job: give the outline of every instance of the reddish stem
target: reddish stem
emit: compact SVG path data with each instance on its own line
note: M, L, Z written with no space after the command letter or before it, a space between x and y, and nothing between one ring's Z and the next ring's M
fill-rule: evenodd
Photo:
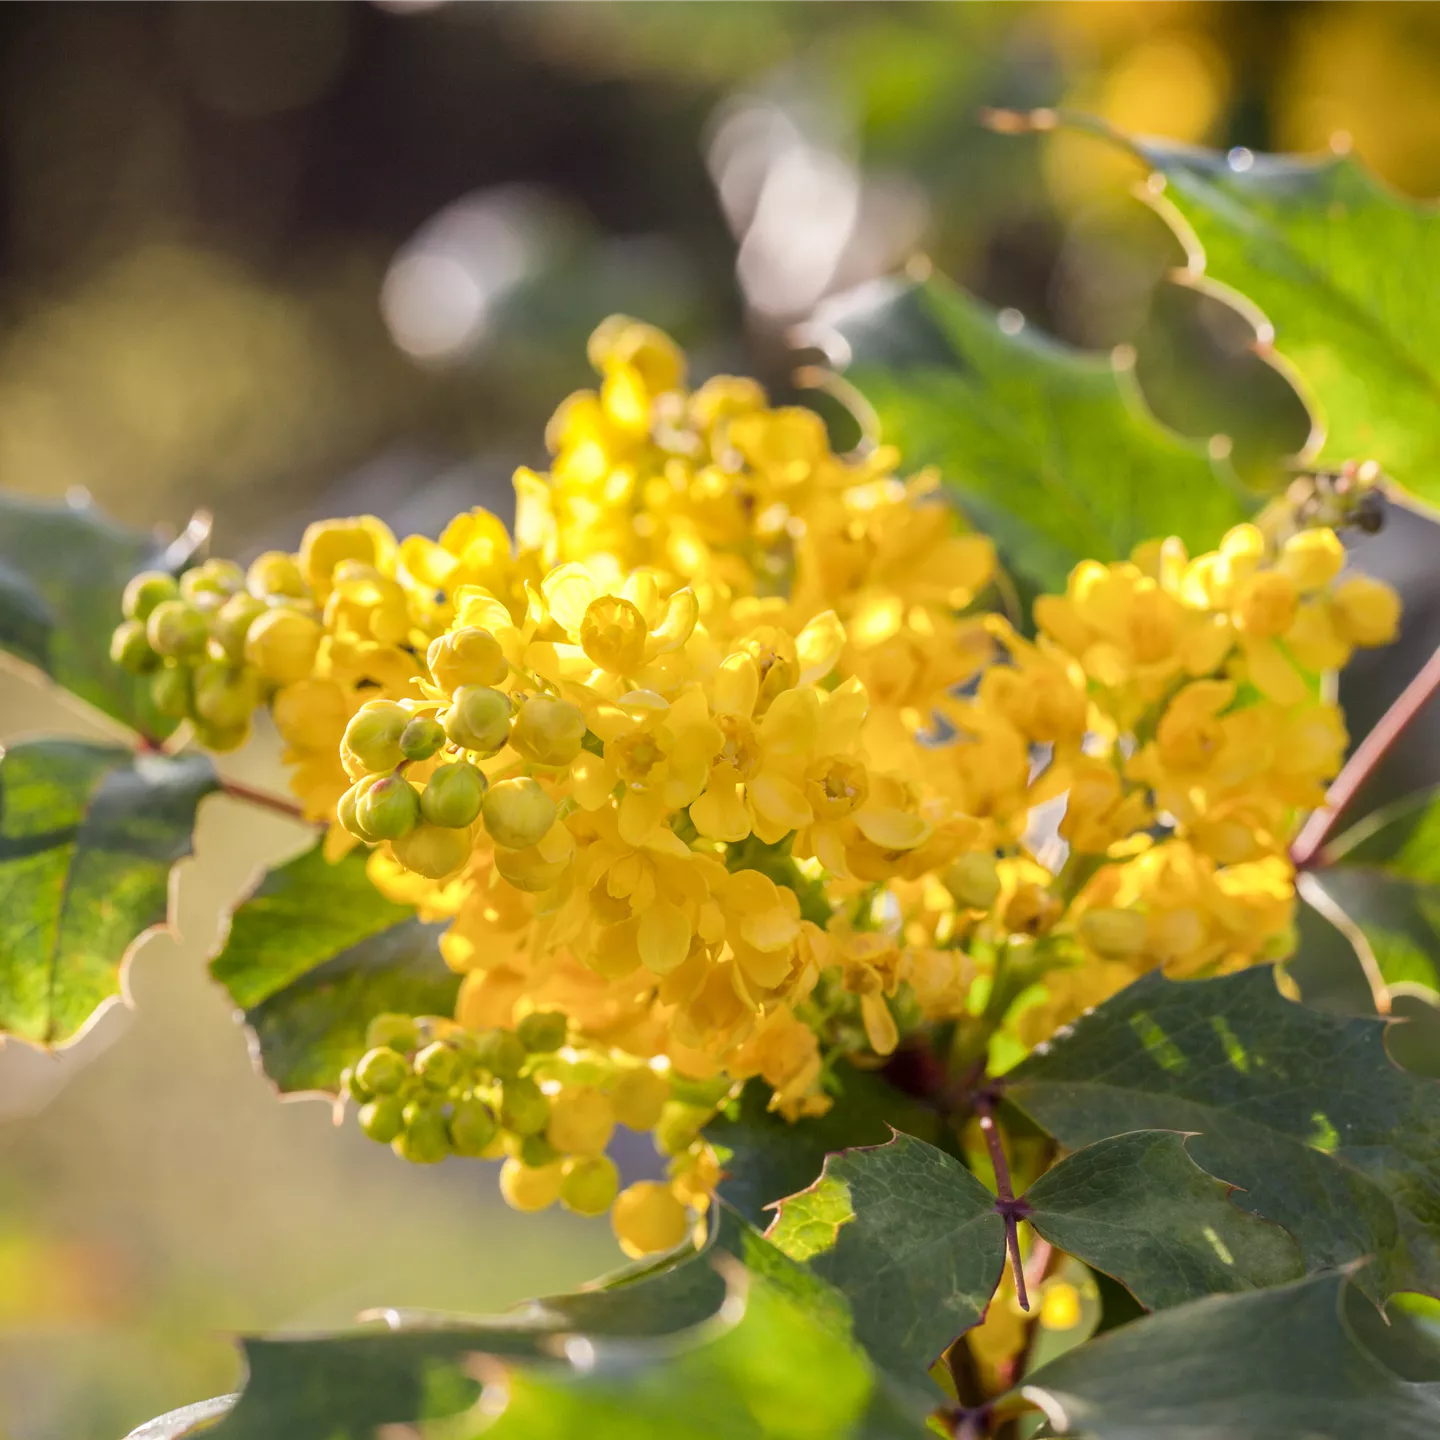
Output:
M1354 751L1327 792L1325 804L1311 815L1291 846L1290 857L1296 870L1308 870L1324 859L1322 852L1348 805L1440 686L1440 649L1437 649Z
M1008 1164L993 1113L993 1101L987 1094L977 1097L975 1106L982 1132L985 1138L996 1177L997 1195L996 1208L1005 1221L1007 1245L1009 1251L1018 1302L1022 1310L1028 1312L1030 1307L1025 1272L1019 1247L1018 1220L1027 1210L1026 1203L1015 1196Z
M294 819L304 819L303 812L296 803L231 779L221 779L220 790L228 796Z

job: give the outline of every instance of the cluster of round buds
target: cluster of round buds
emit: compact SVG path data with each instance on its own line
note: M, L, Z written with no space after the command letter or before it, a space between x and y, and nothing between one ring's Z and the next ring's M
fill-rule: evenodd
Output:
M209 749L223 751L237 748L247 740L255 707L276 687L303 678L311 673L323 632L308 591L292 557L275 551L261 556L246 570L230 560L210 559L175 576L161 570L136 574L123 593L124 619L111 635L111 659L133 674L148 677L152 702L163 716L192 722L198 740Z
M495 848L497 869L521 889L537 889L535 869L546 870L548 857L534 853L554 827L560 809L540 778L528 773L507 773L490 780L480 766L509 745L525 770L564 770L580 754L586 735L586 721L578 706L547 693L512 692L497 688L507 677L509 666L494 635L479 627L464 627L436 639L428 648L429 698L421 701L376 700L365 703L349 721L341 746L341 759L354 783L341 799L337 812L344 829L369 844L388 842L400 865L431 880L443 878L463 866L472 851L476 824L483 826Z
M365 1053L342 1076L343 1091L359 1105L359 1127L371 1140L390 1144L397 1157L429 1165L453 1156L502 1160L499 1189L513 1208L534 1212L557 1202L575 1213L594 1217L609 1211L620 1243L637 1255L679 1244L691 1226L684 1183L639 1182L621 1192L617 1167L605 1152L618 1123L637 1130L663 1130L683 1152L695 1148L698 1122L691 1119L691 1108L672 1102L669 1078L649 1065L567 1045L568 1021L561 1012L536 1010L509 1029L469 1030L443 1018L380 1014L370 1022Z

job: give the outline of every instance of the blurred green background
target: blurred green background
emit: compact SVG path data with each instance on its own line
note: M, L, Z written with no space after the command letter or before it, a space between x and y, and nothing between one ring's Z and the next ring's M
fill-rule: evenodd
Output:
M1178 429L1234 436L1238 464L1259 485L1305 440L1309 420L1288 390L1248 352L1252 334L1235 312L1163 283L1177 242L1127 191L1137 176L1093 141L999 137L978 122L985 107L1072 106L1142 131L1212 146L1320 150L1344 136L1389 182L1416 195L1440 191L1440 9L1404 4L392 4L10 4L0 9L0 486L47 497L81 487L126 521L179 528L198 506L215 511L217 550L240 557L295 540L310 517L374 510L400 530L431 530L475 502L505 510L510 470L542 459L540 428L559 397L584 380L583 336L613 309L673 327L701 369L747 368L784 393L796 358L788 337L821 300L925 253L979 294L1087 348L1133 344L1149 402ZM406 1168L315 1103L275 1104L203 963L225 905L254 872L304 843L296 827L212 798L177 886L180 936L146 940L129 974L135 1010L114 1009L63 1056L0 1049L0 1440L110 1440L154 1413L234 1387L233 1331L332 1324L383 1303L489 1309L593 1275L618 1259L604 1222L510 1214L486 1165ZM7 676L0 683L0 736L96 728L49 693ZM235 774L280 788L275 746L263 736L232 763Z

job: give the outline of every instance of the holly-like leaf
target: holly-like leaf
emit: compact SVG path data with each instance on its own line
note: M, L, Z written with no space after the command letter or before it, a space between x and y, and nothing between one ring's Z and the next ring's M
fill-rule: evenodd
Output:
M1372 814L1327 846L1314 877L1343 913L1360 928L1373 953L1380 975L1389 984L1408 983L1440 991L1440 793L1427 789Z
M1284 1230L1241 1209L1231 1201L1232 1187L1204 1172L1187 1154L1185 1135L1147 1129L1100 1140L1060 1160L1025 1193L1031 1225L1052 1244L1122 1282L1148 1310L1164 1308L1206 1295L1280 1285L1304 1274L1299 1247Z
M120 995L125 961L141 938L167 921L170 868L190 852L197 804L218 782L205 755L135 754L127 748L67 740L43 740L12 745L0 759L0 1030L44 1046L73 1041L94 1015Z
M955 1337L979 1322L997 1286L1004 1261L1005 1227L990 1191L958 1160L911 1136L897 1135L889 1144L828 1155L820 1178L807 1190L783 1199L768 1238L793 1259L801 1260L847 1297L857 1338L881 1365L898 1373L924 1374Z
M1161 213L1183 217L1192 272L1204 271L1258 305L1273 328L1275 347L1297 368L1325 427L1320 457L1329 462L1373 457L1405 485L1431 501L1440 498L1440 306L1431 277L1440 252L1440 208L1408 199L1381 183L1352 155L1315 159L1232 151L1228 155L1154 140L1117 137L1165 178Z
M730 1154L720 1194L753 1224L766 1225L772 1217L766 1212L778 1201L808 1187L820 1173L828 1153L848 1146L884 1145L895 1129L935 1144L944 1140L944 1127L937 1112L920 1104L876 1075L842 1064L835 1072L837 1091L830 1111L795 1125L768 1110L769 1088L755 1082L746 1086L738 1103L707 1126L706 1137Z
M1045 1411L1052 1435L1099 1440L1315 1440L1363 1435L1395 1440L1428 1440L1440 1431L1440 1383L1402 1379L1358 1343L1343 1314L1351 1281L1332 1271L1277 1289L1202 1299L1126 1325L1079 1346L1026 1378L1022 1396Z
M877 412L884 439L899 446L908 466L937 465L949 490L977 526L995 539L1002 560L1028 590L1063 590L1068 573L1081 559L1123 560L1140 541L1176 534L1195 550L1209 547L1247 514L1247 505L1205 452L1164 430L1127 389L1111 360L1090 357L994 313L946 281L934 277L922 283L887 282L866 287L824 312L815 336Z
M338 1090L341 1070L362 1052L368 1021L379 1012L450 1015L453 1011L460 978L446 967L438 948L439 927L420 922L413 909L388 900L370 883L364 854L354 850L334 864L327 862L320 843L265 875L233 911L223 944L211 962L211 974L225 986L252 1031L263 1071L282 1092Z
M1385 1051L1383 1021L1322 1013L1281 998L1269 965L1214 979L1172 983L1156 972L1145 976L1075 1023L1006 1075L1006 1096L1072 1150L1137 1128L1192 1131L1188 1152L1205 1171L1241 1188L1234 1202L1284 1227L1297 1239L1310 1272L1374 1256L1360 1280L1378 1296L1406 1288L1440 1294L1440 1085L1398 1069Z
M176 721L160 716L150 703L148 683L121 671L109 658L110 635L121 619L121 599L125 585L135 572L162 564L163 549L153 537L118 526L89 502L53 505L0 494L0 647L105 713L149 738L163 738L174 730Z
M380 1426L464 1415L487 1385L493 1399L506 1396L504 1414L476 1416L475 1433L492 1424L510 1436L692 1436L920 1437L925 1413L939 1397L884 1384L850 1337L845 1301L814 1275L789 1260L735 1213L720 1205L706 1244L575 1294L533 1301L501 1316L443 1320L396 1316L397 1329L246 1341L247 1384L232 1411L212 1433L218 1440L370 1440ZM470 1434L462 1417L447 1434Z

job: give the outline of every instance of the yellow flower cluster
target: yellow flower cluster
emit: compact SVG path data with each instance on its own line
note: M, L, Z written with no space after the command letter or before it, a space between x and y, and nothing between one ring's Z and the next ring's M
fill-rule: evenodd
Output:
M1247 524L1193 560L1174 539L1142 547L1128 563L1079 565L1063 594L1038 601L1034 641L978 606L994 578L990 542L966 531L930 476L898 480L891 450L838 458L813 412L772 406L754 382L724 377L687 389L683 356L663 333L617 317L591 338L599 386L565 400L547 430L552 469L517 474L514 536L483 510L457 517L438 540L397 539L372 517L311 526L294 561L323 629L306 675L271 675L274 713L307 815L338 819L328 844L372 843L371 875L384 891L447 923L441 949L464 978L454 1033L489 1037L558 1014L568 1037L559 1062L534 1063L534 1083L553 1111L614 1112L614 1086L637 1071L665 1081L649 1119L671 1164L670 1179L621 1192L612 1214L622 1242L635 1253L673 1242L685 1209L700 1210L720 1171L698 1128L741 1082L759 1076L791 1120L825 1110L829 1067L841 1055L873 1064L934 1022L953 1022L955 1060L1001 1067L1149 967L1208 974L1286 952L1294 894L1285 846L1341 761L1346 734L1317 677L1394 633L1399 607L1385 585L1349 574L1334 532L1303 529L1278 546ZM575 1145L515 1135L504 1193L526 1209L567 1195L560 1181L582 1155L592 1176L613 1121L596 1122ZM393 1115L377 1128L402 1151L439 1147L439 1119L420 1108L430 1140L407 1140ZM484 1067L457 1093L466 1106L493 1105Z

